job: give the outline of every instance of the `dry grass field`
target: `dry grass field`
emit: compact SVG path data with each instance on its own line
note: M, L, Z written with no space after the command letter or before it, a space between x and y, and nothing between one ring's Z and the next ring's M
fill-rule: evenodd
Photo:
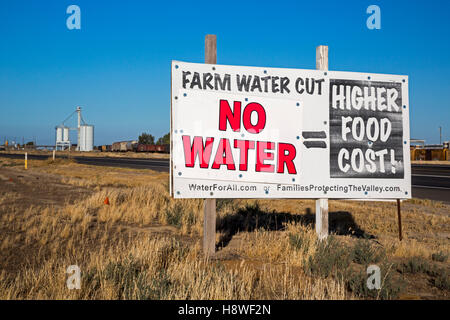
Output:
M122 157L133 158L141 158L164 159L169 159L171 155L166 153L150 152L104 152L96 151L92 152L72 151L57 151L56 156L60 155L74 157L74 156L93 157L109 157L118 158ZM44 155L50 157L52 156L53 151L37 150L29 150L28 154L40 155ZM0 152L18 154L23 154L26 152L23 150L9 150L7 151L0 151Z
M391 202L330 201L330 227L333 234L327 241L317 242L314 228L314 200L217 200L217 255L206 262L201 251L203 200L173 200L168 193L168 174L148 170L126 169L82 165L66 160L29 161L29 169L24 171L23 160L0 159L0 299L450 299L450 205L433 201L413 199L402 203L404 240L398 241L396 204ZM382 289L369 291L366 286L366 269L369 264L379 265L382 275ZM71 265L78 265L82 273L81 290L68 290L66 268Z
M430 161L420 160L414 160L413 159L412 164L431 165L450 165L450 160L434 160Z

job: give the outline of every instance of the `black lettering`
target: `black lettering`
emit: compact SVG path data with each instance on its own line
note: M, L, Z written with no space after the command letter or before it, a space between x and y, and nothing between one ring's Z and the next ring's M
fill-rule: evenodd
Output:
M193 89L195 85L196 87L197 85L198 89L202 89L201 83L200 76L198 72L194 72L194 73L190 87L192 89Z
M272 78L272 92L275 93L279 92L280 90L278 89L279 85L279 84L275 82L280 78L276 76L275 76L273 77Z
M319 79L321 80L316 80L316 82L318 85L318 94L321 95L322 85L322 84L325 80L323 79Z
M204 73L203 76L203 89L206 90L207 86L210 89L214 89L213 84L212 86L211 82L213 78L213 77L211 73Z
M256 90L254 89L258 89L259 92L262 92L261 86L260 79L258 76L254 76L253 81L253 83L251 89L252 92Z
M248 76L248 79L246 75L242 75L242 77L241 79L239 75L236 75L237 79L237 84L239 92L240 90L241 92L243 88L247 93L249 90L250 84L252 76Z
M214 75L215 85L215 90L218 90L219 86L220 88L220 89L224 91L225 90L231 91L231 78L230 74L225 74L223 82L222 79L221 81L220 74L215 73Z
M304 87L303 89L304 84L304 80L303 79L299 77L300 78L297 78L295 85L296 91L300 94L302 94L304 91ZM300 87L301 85L301 89Z
M182 76L183 74L182 84L183 82L183 86L184 90L186 88L186 84L190 82L189 78L188 80L187 77L187 76L191 74L191 72L187 71L183 71Z
M266 92L267 94L268 90L268 81L269 81L271 77L269 76L267 76L260 79L264 82L264 92Z
M288 85L290 81L288 77L282 77L281 80L281 93L288 92L286 93L290 93L290 88L289 90Z
M306 92L311 95L312 94L314 93L314 83L315 83L313 78L307 78L306 81Z

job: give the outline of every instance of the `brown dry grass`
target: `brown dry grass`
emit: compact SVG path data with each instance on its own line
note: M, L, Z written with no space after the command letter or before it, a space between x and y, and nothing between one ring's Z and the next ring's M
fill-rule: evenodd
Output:
M57 151L55 156L69 156L98 157L114 157L141 158L164 159L169 159L170 155L166 153L150 152L105 152L95 151L91 152L71 151ZM52 158L52 151L36 150L30 150L25 152L29 153L27 154L44 155ZM7 151L0 151L0 153L4 153L25 154L24 150L11 150Z
M21 193L6 191L0 194L0 271L0 299L343 299L366 298L361 292L349 289L353 276L346 273L319 274L314 269L314 261L332 265L337 261L320 260L321 244L317 242L314 230L314 200L218 200L217 244L222 247L212 261L205 261L200 248L203 222L203 200L173 200L168 193L168 174L151 171L88 166L62 160L56 162L31 160L29 164L29 172L37 175L59 177L64 184L86 189L88 194L74 202L64 203L60 206L21 206ZM449 206L438 202L413 199L403 203L404 240L400 243L397 238L396 208L394 203L339 201L330 201L330 224L338 239L333 250L352 251L355 244L365 241L386 253L386 275L405 278L396 273L394 264L415 257L420 257L444 269L448 269L448 262L432 262L431 255L438 252L450 255L450 227ZM75 264L82 270L82 290L67 290L65 268ZM407 283L402 293L413 295L419 290L430 292L433 297L448 298L448 291L428 285L419 289ZM0 167L23 172L23 160L1 160ZM386 298L394 297L393 283L385 283ZM363 266L351 261L350 267L354 272L363 270ZM111 202L108 206L102 203L107 196Z
M436 165L434 164L443 165L450 165L450 160L414 160L410 162L413 164L425 164Z

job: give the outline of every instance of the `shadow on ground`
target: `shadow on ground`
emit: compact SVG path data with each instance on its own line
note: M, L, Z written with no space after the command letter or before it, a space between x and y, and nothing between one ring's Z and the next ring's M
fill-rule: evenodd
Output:
M262 229L270 231L277 231L284 230L287 223L298 223L315 228L315 214L311 212L311 208L307 208L304 213L294 214L284 212L270 211L264 211L257 205L249 205L244 208L241 208L234 214L226 216L217 220L217 230L223 234L216 248L222 248L228 245L234 235L240 232L251 232L257 229ZM329 233L339 235L348 235L359 238L365 238L370 239L375 237L368 234L357 225L350 212L344 211L329 212Z

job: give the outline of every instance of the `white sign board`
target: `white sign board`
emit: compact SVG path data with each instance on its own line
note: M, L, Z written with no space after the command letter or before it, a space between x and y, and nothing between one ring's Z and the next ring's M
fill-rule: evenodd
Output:
M188 63L172 61L171 127L171 192L175 198L320 198L405 199L411 197L411 174L409 150L409 123L408 76L312 70L247 67Z

